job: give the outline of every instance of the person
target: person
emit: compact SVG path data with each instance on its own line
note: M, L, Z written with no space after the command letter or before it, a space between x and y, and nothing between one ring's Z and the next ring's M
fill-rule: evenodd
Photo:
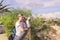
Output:
M30 17L26 18L24 15L23 20L24 24L25 22L26 29L30 28Z
M8 38L8 40L13 40L14 38L14 34L10 34Z
M23 15L24 14L19 14L18 17L18 19L15 25L16 30L16 34L14 38L14 40L20 40L24 33L25 33L24 30L22 21Z
M16 30L16 34L14 38L14 40L20 40L25 33L26 32L24 31L29 29L25 27L27 27L26 23L28 22L24 22L27 20L24 21L25 16L24 18L23 14L19 14L18 17L18 19L15 25Z

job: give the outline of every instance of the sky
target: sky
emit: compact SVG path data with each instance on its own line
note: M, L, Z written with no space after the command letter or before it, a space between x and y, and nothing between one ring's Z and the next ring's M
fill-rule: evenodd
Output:
M4 0L5 3L3 4L10 4L11 7L18 8L24 8L32 10L32 13L51 13L60 12L60 0Z

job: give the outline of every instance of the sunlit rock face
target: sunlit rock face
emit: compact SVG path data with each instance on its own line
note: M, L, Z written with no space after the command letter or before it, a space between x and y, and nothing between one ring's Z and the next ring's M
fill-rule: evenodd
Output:
M56 31L54 32L55 31L51 31L49 32L49 36L50 36L52 40L60 40L60 27L57 25L53 25L55 26L49 26L51 27Z
M51 28L53 28L49 31L46 30L42 31L36 33L38 34L36 34L39 39L40 37L40 40L60 40L60 27L57 25L50 25Z
M1 26L0 27L0 34L1 34L3 30Z
M0 25L0 34L4 33L4 30L2 26L4 25Z

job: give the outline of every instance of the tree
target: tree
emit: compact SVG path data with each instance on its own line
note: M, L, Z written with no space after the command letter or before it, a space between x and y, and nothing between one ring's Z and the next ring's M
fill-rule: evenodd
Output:
M9 12L10 12L9 8L6 6L9 6L9 4L5 5L3 5L4 0L2 0L0 3L0 13Z

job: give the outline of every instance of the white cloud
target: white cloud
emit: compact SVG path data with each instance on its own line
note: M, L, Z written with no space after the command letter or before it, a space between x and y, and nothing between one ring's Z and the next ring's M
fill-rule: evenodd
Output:
M45 2L43 3L45 7L56 6L60 3L60 0L53 0L51 1Z
M45 13L41 14L43 16L41 17L50 18L60 18L60 12L55 12L46 14Z
M48 7L60 5L59 2L60 4L60 0L14 0L19 4L21 5L19 6L31 8L36 7Z

